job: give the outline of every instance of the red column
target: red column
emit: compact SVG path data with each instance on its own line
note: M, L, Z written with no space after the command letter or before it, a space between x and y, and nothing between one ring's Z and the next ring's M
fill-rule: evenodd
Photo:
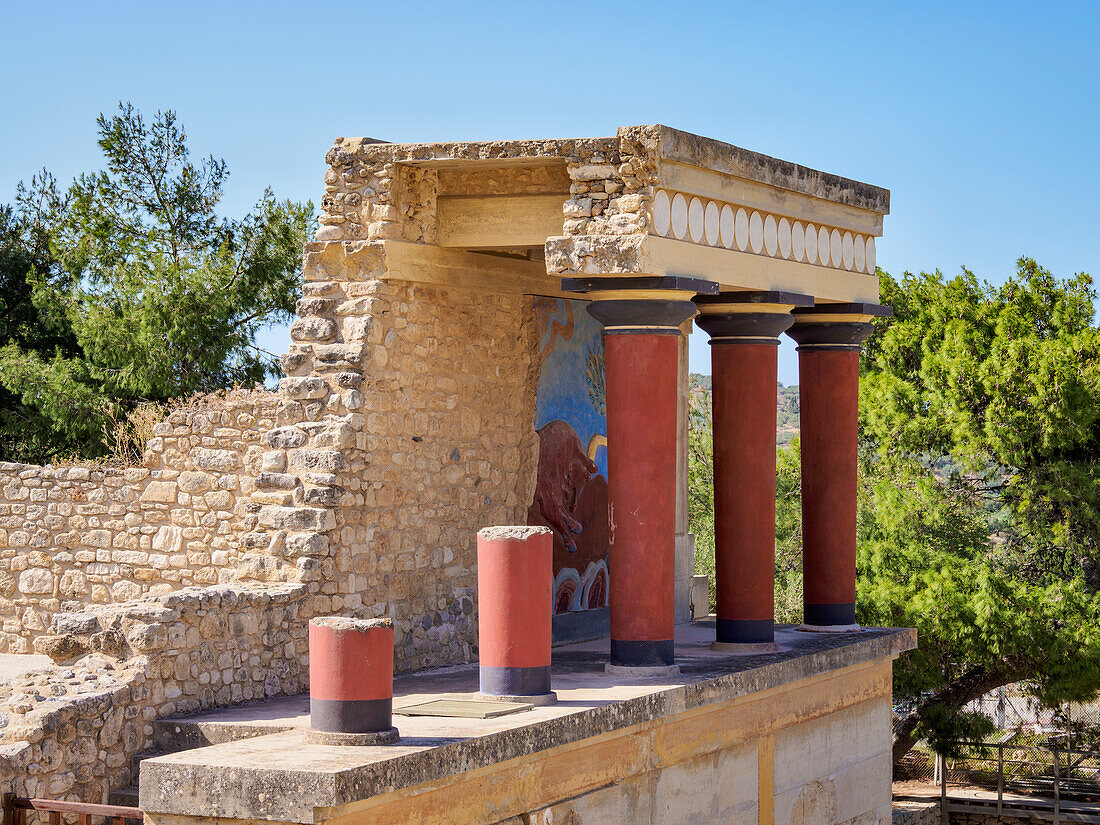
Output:
M788 333L799 344L801 472L802 480L804 623L801 629L831 632L859 629L855 621L858 440L859 345L873 330L872 317L891 315L890 307L860 303L856 304L826 304L794 312L795 324Z
M309 624L310 713L311 725L306 738L316 743L358 745L382 744L398 740L398 731L392 724L394 622L389 618L364 620L341 617L313 618Z
M551 704L556 698L551 689L551 640L553 603L553 547L551 531L546 527L502 526L481 529L477 534L480 692L490 698L518 698L538 704Z
M605 336L605 356L611 544L610 555L611 657L612 665L654 667L674 664L674 628L676 428L678 338L671 334L609 334Z
M711 335L717 621L715 648L755 653L774 649L774 616L777 377L778 336L794 322L789 311L795 306L813 305L811 296L782 292L738 292L696 298L701 314L696 323Z
M646 675L664 675L677 672L674 647L677 404L680 326L697 312L691 299L699 292L717 292L716 284L703 280L679 277L601 276L563 279L562 290L587 293L592 300L587 311L604 326L605 391L607 422L610 514L610 594L611 631L609 671Z
M854 624L856 559L858 350L811 349L800 350L799 357L803 538L804 622L814 626L845 626Z

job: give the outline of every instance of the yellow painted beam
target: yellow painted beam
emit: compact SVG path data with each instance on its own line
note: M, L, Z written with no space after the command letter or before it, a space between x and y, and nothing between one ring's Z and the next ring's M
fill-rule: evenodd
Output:
M563 205L568 195L538 195L462 196L439 198L436 205L437 243L444 247L471 248L492 248L526 246L543 246L548 237L561 235L563 224Z
M674 275L704 278L718 283L721 288L751 290L783 290L812 295L819 301L874 302L879 301L879 284L876 276L709 246L649 235L645 242L641 271L655 275Z
M577 294L561 292L560 277L547 275L544 262L398 241L383 241L386 278L482 291L557 297L579 298Z
M761 738L758 742L758 821L759 825L774 825L775 821L774 760L774 736L770 735Z

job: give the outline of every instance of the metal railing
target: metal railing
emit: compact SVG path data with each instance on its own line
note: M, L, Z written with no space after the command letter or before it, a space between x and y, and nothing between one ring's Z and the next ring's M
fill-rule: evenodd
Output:
M996 790L995 814L1000 818L1008 805L1017 812L1022 808L1044 812L1040 818L1051 820L1057 825L1065 821L1100 823L1100 750L1051 741L1044 744L1027 744L1013 741L1018 734L1011 733L991 742L958 742L956 747L971 751L961 758L949 759L937 754L934 780L940 787L941 809L945 825L950 811L994 811L992 800L948 798L948 782ZM1006 801L1006 791L1012 795Z
M112 825L125 825L127 820L143 820L143 810L132 807L19 797L9 793L3 795L3 825L26 825L28 812L42 812L48 814L49 825L61 825L63 814L76 815L79 825L91 825L91 817L100 817L109 820Z

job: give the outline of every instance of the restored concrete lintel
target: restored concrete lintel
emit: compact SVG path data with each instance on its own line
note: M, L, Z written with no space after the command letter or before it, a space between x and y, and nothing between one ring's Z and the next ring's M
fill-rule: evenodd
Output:
M579 296L560 291L560 278L548 275L543 262L526 260L521 258L444 248L438 246L388 240L377 243L383 248L386 279L503 293L575 298ZM335 241L330 245L343 245L350 254L363 243Z
M881 214L889 214L890 194L889 190L738 147L722 141L686 132L662 125L651 127L659 133L660 158L722 173L820 199L834 202Z
M507 764L534 755L549 759L563 748L595 746L605 738L615 753L635 748L650 735L638 736L643 728L674 717L691 727L714 728L713 713L724 719L739 717L723 710L729 702L755 702L764 727L795 723L872 697L889 695L889 660L916 645L913 630L881 629L843 636L824 636L785 629L777 632L781 652L756 656L735 656L709 650L714 621L704 621L678 629L677 660L684 669L679 677L626 682L601 673L607 657L600 642L569 646L555 650L554 685L560 704L491 720L402 718L402 742L385 747L339 748L305 744L303 726L263 737L174 754L142 762L140 803L152 823L180 823L208 817L313 823L337 817L380 796L390 800L407 790L415 794L479 769L507 770ZM434 688L450 693L476 687L476 667L436 674L424 673L397 680L395 694L417 692L418 700ZM665 758L712 746L697 733L681 737L670 732L664 737ZM801 690L801 699L771 704L774 691ZM727 732L726 739L758 735L760 731ZM788 721L770 721L776 713L788 715Z
M601 274L645 274L657 276L683 276L710 280L729 290L789 291L810 294L819 302L878 302L879 284L876 276L737 251L711 247L656 236L582 236L549 238L546 244L548 272L564 275Z

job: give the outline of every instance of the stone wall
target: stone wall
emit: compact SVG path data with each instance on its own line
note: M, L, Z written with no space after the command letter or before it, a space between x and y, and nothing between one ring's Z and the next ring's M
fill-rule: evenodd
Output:
M0 652L29 653L35 639L46 632L54 615L94 604L107 604L235 578L240 552L240 539L256 519L248 509L259 459L260 436L277 424L279 398L273 393L240 391L207 398L178 410L156 426L142 467L0 465Z
M1027 817L1003 815L998 817L995 813L971 813L951 812L949 816L950 825L1048 825L1052 820L1053 810L1047 810L1041 812L1037 811L1035 817ZM939 825L940 821L937 808L937 817L934 823L921 823L921 825ZM1065 820L1066 815L1062 814Z
M941 813L939 801L928 802L904 801L895 800L893 804L892 817L892 825L941 825Z
M537 379L536 331L530 297L386 279L385 251L379 243L310 244L305 258L306 281L278 393L242 392L177 411L156 427L142 468L0 466L0 651L21 653L38 648L55 614L200 584L245 580L303 582L311 592L311 613L393 617L396 621L398 670L471 660L475 647L476 530L490 524L523 523L533 491L538 451L533 425Z
M188 588L165 595L58 616L54 622L59 634L49 637L51 654L64 662L80 656L70 664L56 664L0 685L0 787L21 796L104 802L110 790L131 785L131 758L152 747L153 721L159 717L272 696L297 693L307 688L307 617L303 609L305 586L251 584Z
M471 660L475 647L476 530L491 524L524 523L534 487L538 448L533 428L537 369L536 331L530 297L384 279L385 251L381 244L357 242L309 245L305 263L306 284L280 391L303 406L303 423L267 433L262 474L257 478L258 527L245 541L266 559L316 588L315 612L394 618L397 669L406 670Z

